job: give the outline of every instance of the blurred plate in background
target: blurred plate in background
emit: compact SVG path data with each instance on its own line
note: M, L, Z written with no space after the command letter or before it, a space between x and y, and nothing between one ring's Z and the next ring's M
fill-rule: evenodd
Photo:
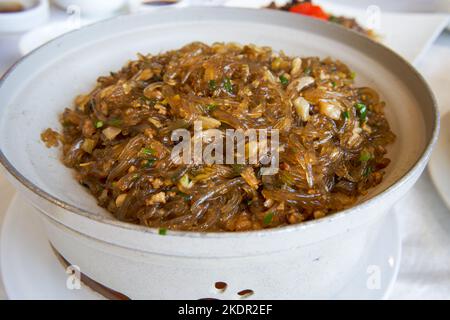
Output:
M428 168L432 179L438 192L450 210L450 112L447 113L441 117L441 127L440 136L431 157Z
M409 7L409 11L395 12L389 12L387 8L387 3L395 3L392 1L361 1L369 5L365 6L358 2L358 6L342 5L350 2L345 0L331 2L331 1L318 0L314 2L320 5L328 12L335 15L341 15L355 18L359 24L368 28L374 28L374 30L380 37L380 41L400 54L412 63L418 63L426 51L436 39L449 23L450 15L443 13L412 13ZM390 8L400 9L400 3L404 3L404 8L409 1L395 1L398 5ZM414 1L415 2L424 2L419 0ZM352 4L357 3L353 0Z

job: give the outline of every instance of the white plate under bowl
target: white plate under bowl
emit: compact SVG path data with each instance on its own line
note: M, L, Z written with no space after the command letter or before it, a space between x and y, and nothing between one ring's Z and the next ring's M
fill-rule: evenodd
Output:
M428 168L432 179L439 193L449 209L450 209L450 112L447 112L441 119L442 126L439 138L431 157Z
M8 299L99 299L103 297L83 286L78 290L69 290L66 286L67 275L62 265L58 260L51 248L38 215L32 207L25 203L19 196L15 195L4 215L0 238L0 269L2 273L2 279Z
M0 268L7 295L11 299L104 299L104 297L83 285L78 289L68 290L66 284L68 275L56 257L46 237L45 232L40 220L40 214L19 197L15 195L5 215L0 237ZM401 240L399 234L398 223L395 214L389 214L380 222L382 231L367 249L366 255L361 258L355 271L355 277L335 296L323 297L329 299L386 299L392 288L398 273L401 255ZM295 299L295 292L291 297Z

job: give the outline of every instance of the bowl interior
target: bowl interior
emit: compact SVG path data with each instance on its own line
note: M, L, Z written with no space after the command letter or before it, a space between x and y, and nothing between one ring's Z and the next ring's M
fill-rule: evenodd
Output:
M0 87L0 147L6 166L45 192L70 205L100 216L110 217L109 213L97 205L95 199L73 179L72 171L60 164L58 148L47 149L40 140L40 133L48 127L59 130L58 115L67 107L71 107L75 95L89 92L94 85L97 77L119 69L127 60L135 58L137 52L156 54L166 50L178 48L192 41L202 41L208 43L227 41L271 46L276 50L284 50L288 55L331 57L341 60L357 73L356 82L358 86L369 86L375 88L387 104L386 113L397 139L388 152L391 162L382 184L371 190L364 200L378 194L396 182L414 166L432 139L435 123L435 113L433 98L422 81L408 64L387 49L343 28L311 19L277 12L235 9L192 8L179 10L164 10L157 13L122 17L100 23L66 35L53 41L33 52L18 64L5 78Z

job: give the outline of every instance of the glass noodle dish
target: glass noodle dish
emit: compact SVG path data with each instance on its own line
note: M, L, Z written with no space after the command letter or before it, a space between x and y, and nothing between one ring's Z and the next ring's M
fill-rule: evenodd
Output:
M99 203L118 219L160 229L159 234L165 234L167 229L197 231L246 231L285 226L323 217L351 206L371 188L379 184L390 161L386 156L386 148L395 138L384 115L385 104L372 88L354 86L355 74L343 63L330 58L306 57L291 57L267 47L229 43L205 44L196 41L181 48L156 55L139 55L137 60L128 62L121 70L99 78L92 91L75 99L74 107L65 109L60 118L63 131L45 130L41 137L48 147L62 145L62 162L74 170L76 179L89 190ZM171 151L176 145L170 134L179 127L192 131L195 120L202 120L204 127L224 131L228 129L277 129L279 133L279 171L273 175L261 175L261 164L209 164L175 163L171 157ZM246 145L246 156L253 151Z

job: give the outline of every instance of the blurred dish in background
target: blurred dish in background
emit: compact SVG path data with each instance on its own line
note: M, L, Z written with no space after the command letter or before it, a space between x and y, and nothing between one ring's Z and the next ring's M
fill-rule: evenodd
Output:
M138 2L140 2L144 5L168 5L175 4L181 2L180 0L141 0Z
M347 6L330 1L316 0L313 3L321 6L326 14L336 17L344 16L354 20L359 25L366 29L373 29L379 41L398 52L409 61L415 63L421 58L434 40L442 31L448 23L448 15L442 14L399 13L384 11L383 1L374 1L382 10L378 25L374 23L366 24L372 20L368 19L369 14L366 8ZM123 1L127 2L129 12L143 12L172 7L187 7L191 5L223 5L229 7L243 7L256 8L269 5L273 0L249 0L243 1L237 0L133 0ZM63 25L53 25L48 27L46 26L32 31L24 36L20 44L20 50L22 54L26 54L38 46L64 33L74 29ZM85 16L85 12L81 9L80 14L83 25L105 18L105 16ZM281 6L288 1L276 1L277 6ZM126 12L126 6L114 14ZM16 13L7 13L3 15L12 15ZM86 17L91 20L86 22Z
M388 12L416 13L450 13L450 0L399 0L395 1L389 0L357 0L359 1L351 0L333 0L332 2L338 5L352 6L356 8L363 9L373 5L379 6L383 11Z
M15 2L11 2L7 1L9 2L0 2L0 13L11 13L23 11L26 9L24 5L20 2L14 1Z
M373 30L366 28L361 25L353 18L345 16L337 16L329 13L319 5L314 3L310 0L289 0L283 5L279 6L275 1L271 2L267 8L272 9L276 9L293 13L305 15L314 18L336 23L353 30L363 34L372 38L376 38L376 35Z
M450 16L450 0L403 0L399 1L383 0L361 0L357 1L351 0L317 0L318 4L325 5L331 4L333 6L350 7L360 11L365 10L370 7L378 7L383 13L394 14L422 14L427 13L429 17L432 14L437 14ZM447 30L450 30L450 20L447 24Z
M109 17L115 15L126 13L127 11L134 12L145 11L150 9L154 10L163 7L168 7L162 4L162 2L172 6L177 6L184 5L184 1L180 0L158 0L160 1L148 0L144 1L140 0L98 0L94 1L76 0L52 0L60 9L66 10L67 16L65 21L54 22L36 28L24 34L19 41L19 50L22 56L27 54L42 45L68 32L72 31L81 27Z
M155 10L159 8L174 7L200 6L221 6L226 4L230 1L224 0L128 0L129 4L129 11L133 13L134 12L145 12ZM256 8L262 5L258 4L252 6ZM247 0L246 1L242 1L242 3L246 3L249 1Z
M70 0L53 0L54 4L67 11L71 6L77 6L80 8L82 16L100 16L104 17L111 16L119 12L125 8L128 1L126 0Z
M185 1L179 0L129 0L128 2L129 12L131 13L155 10L160 8L185 6L187 5Z
M418 63L428 49L437 37L445 28L449 22L449 15L444 13L433 13L389 12L383 4L389 1L374 0L372 6L362 6L354 1L349 5L344 4L351 1L338 1L314 0L313 3L322 7L324 12L336 17L342 16L352 18L361 26L366 29L372 29L377 36L377 40L395 51L414 64ZM271 2L275 2L278 7L285 5L288 1L282 0L249 0L245 1L237 0L228 0L225 6L232 7L241 7L254 8L258 5L263 6L268 6ZM433 12L439 12L436 6ZM406 3L410 1L397 1Z
M49 16L49 9L48 0L24 0L6 1L0 0L0 33L9 33L22 32L33 28L47 21Z
M50 41L63 34L111 16L125 13L128 11L133 12L137 12L149 10L155 10L159 8L170 6L181 6L187 3L181 0L125 0L98 0L94 1L76 0L52 0L60 9L66 10L67 18L63 21L54 22L36 28L28 32L22 36L19 42L19 50L21 55L25 55L49 41Z
M315 0L314 2L320 5L334 15L338 16L342 15L352 17L362 26L373 29L378 36L378 40L387 46L393 49L412 63L418 63L434 41L449 23L449 15L444 13L431 13L395 12L391 12L385 8L386 1L374 1L374 4L367 7L348 6L334 1L326 0ZM398 1L399 3L406 1Z

